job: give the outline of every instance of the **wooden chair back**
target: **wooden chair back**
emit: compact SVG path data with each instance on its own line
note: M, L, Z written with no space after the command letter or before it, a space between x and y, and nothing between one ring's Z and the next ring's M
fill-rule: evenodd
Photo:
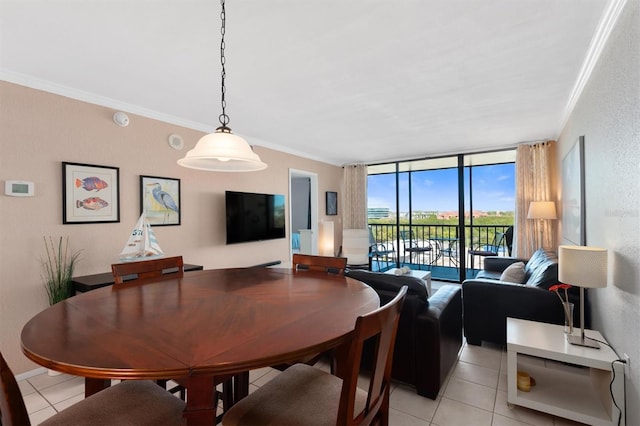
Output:
M1 381L0 386L0 424L5 425L30 425L30 421L24 401L15 377L0 352L0 377Z
M182 256L169 257L140 261L128 262L112 264L112 273L114 277L114 284L119 285L125 282L130 283L134 283L143 280L158 279L181 278L184 274L184 265Z
M313 270L336 274L344 274L347 263L347 258L343 257L339 257L319 256L294 253L292 261L294 270Z
M393 354L398 324L403 302L407 292L407 286L403 286L395 297L387 304L368 314L357 318L352 340L336 349L337 366L336 375L343 380L336 425L368 425L374 423L383 423L388 420L389 400ZM365 407L358 407L359 411L355 411L356 392L364 343L370 339L375 339L375 347L373 365L368 388L368 395Z

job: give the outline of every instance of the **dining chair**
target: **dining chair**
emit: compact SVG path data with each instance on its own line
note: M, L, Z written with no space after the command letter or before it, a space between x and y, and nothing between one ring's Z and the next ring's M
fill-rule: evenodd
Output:
M114 285L133 284L148 281L171 279L184 277L184 265L182 256L171 257L112 264L112 271L114 278ZM223 405L223 410L228 410L237 398L238 392L242 392L242 388L248 388L248 373L241 374L222 378L217 384L222 383L222 391L215 394L217 398L221 398ZM186 392L185 387L179 384L175 386L167 388L168 380L156 380L157 384L172 394L179 393L181 399L186 400Z
M342 275L346 268L348 258L342 257L319 256L294 253L292 258L293 268L295 270L311 270L322 271L330 273Z
M181 278L184 274L184 265L182 256L176 256L174 257L169 257L113 264L111 266L115 285L122 285L125 281L128 283L135 283L142 280L153 279L159 280L164 279Z
M182 256L175 256L173 257L168 257L137 261L119 263L111 265L115 286L126 284L134 284L149 280L160 280L184 277L184 264ZM171 393L180 393L181 399L185 400L185 388L179 385L167 389L167 380L156 380L157 384L165 388Z
M397 327L402 306L407 290L407 286L403 286L396 296L387 304L370 313L357 318L354 330L349 341L337 348L336 355L339 360L337 375L333 375L321 369L303 364L297 364L286 370L234 405L222 418L223 426L258 425L367 425L374 423L388 424L392 359ZM366 390L357 387L364 341L376 339L373 367Z
M185 408L185 402L177 398L150 381L124 381L97 393L61 411L39 424L45 426L92 425L148 425L153 426L161 424L166 425L185 425L182 415ZM0 374L1 378L0 395L0 423L5 426L11 426L15 425L26 426L31 424L21 391L13 373L0 352Z
M184 265L182 256L176 256L174 257L162 258L139 261L112 264L112 271L114 278L114 285L132 284L147 281L170 279L183 277L184 273ZM248 372L236 375L222 378L216 384L222 383L222 391L216 393L216 398L221 398L223 405L225 411L231 407L237 398L238 392L242 393L244 388L248 389ZM156 380L157 384L172 394L179 393L181 399L186 401L186 392L185 387L179 384L173 387L167 388L168 380Z
M343 274L347 266L347 258L343 257L318 256L294 253L292 258L293 270L312 270L341 275ZM333 351L327 351L322 353L313 355L297 361L309 365L313 365L323 358L330 358L333 372ZM285 363L271 366L273 368L284 371L296 363Z

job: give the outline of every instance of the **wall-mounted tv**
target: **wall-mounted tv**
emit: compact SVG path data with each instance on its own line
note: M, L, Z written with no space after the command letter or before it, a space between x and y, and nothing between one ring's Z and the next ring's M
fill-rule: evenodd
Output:
M285 238L285 199L284 195L267 194L227 191L225 195L226 207L226 243L229 244Z

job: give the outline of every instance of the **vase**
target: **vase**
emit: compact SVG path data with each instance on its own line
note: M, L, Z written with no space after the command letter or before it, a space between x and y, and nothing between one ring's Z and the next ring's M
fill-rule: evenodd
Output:
M574 304L569 302L564 302L563 307L565 315L564 332L567 334L572 334L573 332L573 318Z

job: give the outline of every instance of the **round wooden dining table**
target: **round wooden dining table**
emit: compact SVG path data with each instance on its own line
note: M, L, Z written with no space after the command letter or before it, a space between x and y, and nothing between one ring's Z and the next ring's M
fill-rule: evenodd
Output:
M21 334L23 352L33 361L53 370L84 377L87 396L101 389L112 379L176 379L187 388L187 404L184 415L188 424L215 424L214 379L263 367L291 362L334 348L348 341L357 317L372 311L379 306L379 299L374 290L360 282L342 275L278 268L239 268L187 272L182 278L106 287L76 296L54 305L38 314L25 325Z

